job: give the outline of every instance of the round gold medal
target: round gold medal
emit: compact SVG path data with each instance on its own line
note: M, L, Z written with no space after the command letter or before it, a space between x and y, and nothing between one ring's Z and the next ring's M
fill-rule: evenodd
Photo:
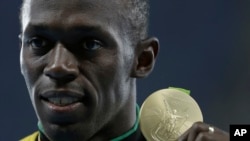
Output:
M191 96L184 92L178 89L172 88L164 89L155 92L148 97L144 102L141 107L140 114L140 126L141 130L147 141L174 141L189 128L190 128L193 123L199 121L203 121L201 110L196 102Z

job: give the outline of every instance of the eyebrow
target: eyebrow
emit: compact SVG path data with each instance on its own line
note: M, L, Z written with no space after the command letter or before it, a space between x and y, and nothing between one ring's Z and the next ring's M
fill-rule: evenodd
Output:
M109 30L105 30L110 28L108 27L104 27L93 25L75 25L66 29L54 26L50 26L43 24L32 24L30 23L23 32L24 36L30 37L28 36L44 36L54 40L60 40L61 38L62 37L66 35L66 38L69 34L69 36L73 35L76 40L78 36L80 38L86 35L87 36L92 36L97 39L102 41L105 43L109 42L109 43L114 45L117 44L117 41L115 37L117 36L116 33L110 32Z
M75 25L71 27L66 28L66 29L59 27L54 26L50 26L43 24L29 24L25 30L24 29L24 34L27 33L39 33L47 35L48 33L48 35L56 33L67 33L82 34L98 34L111 36L111 32L110 34L107 30L104 29L108 29L103 27L96 25L98 26L92 25Z

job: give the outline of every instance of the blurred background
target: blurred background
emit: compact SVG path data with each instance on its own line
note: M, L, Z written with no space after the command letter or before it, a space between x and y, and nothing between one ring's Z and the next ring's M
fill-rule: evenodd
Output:
M150 34L159 38L161 46L160 51L154 71L149 77L138 81L138 102L140 105L147 96L157 90L171 86L186 88L191 90L191 94L198 103L203 113L205 122L212 124L228 131L230 124L249 124L250 122L250 103L250 5L250 1L224 0L217 1L217 0L202 1L196 0L192 1L180 0L156 0L151 1ZM19 29L19 20L18 15L21 1L14 1L0 0L0 45L1 49L0 62L0 79L1 96L0 101L0 133L0 141L13 140L17 140L31 133L37 129L37 120L29 98L23 78L21 75L19 65L19 43L18 39Z

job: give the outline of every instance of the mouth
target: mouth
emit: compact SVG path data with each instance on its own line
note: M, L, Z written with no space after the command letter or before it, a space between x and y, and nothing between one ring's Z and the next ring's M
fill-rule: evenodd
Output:
M57 89L55 90L51 90L43 92L39 94L39 102L37 102L39 109L40 114L42 115L46 114L46 117L51 123L61 125L66 125L77 122L81 119L79 119L79 113L81 113L80 115L81 115L87 112L88 108L85 104L86 94L83 92L68 90Z
M40 98L45 101L56 106L61 106L59 107L67 106L77 103L82 102L83 100L83 94L81 94L76 92L68 91L50 91L46 92L40 95Z
M79 99L72 97L53 97L51 98L46 98L48 99L45 98L44 100L55 105L60 106L65 106L70 105L75 103L80 102Z

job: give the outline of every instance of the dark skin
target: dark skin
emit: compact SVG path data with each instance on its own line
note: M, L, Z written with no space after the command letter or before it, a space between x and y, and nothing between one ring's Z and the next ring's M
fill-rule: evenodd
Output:
M128 34L124 34L127 28L119 17L127 17L121 14L126 12L124 6L127 1L119 0L109 0L109 2L104 2L100 0L52 0L48 1L42 0L26 0L22 17L21 49L20 58L21 70L26 82L32 103L37 115L38 119L42 124L45 131L45 136L41 136L43 140L58 141L66 141L109 140L118 136L127 131L134 125L136 118L136 79L148 76L153 69L159 46L157 38L146 38L136 42L134 47L134 41L131 41ZM197 133L203 131L198 128L191 128L181 138L186 141L193 132ZM216 129L214 134L219 134L221 130ZM205 130L206 124L201 123ZM215 136L218 141L222 139ZM193 141L193 139L188 139L188 141Z
M52 1L37 0L35 1L26 1L27 6L23 12L22 29L21 66L22 73L25 79L35 111L44 128L47 138L51 140L72 140L76 141L89 140L108 140L118 136L128 130L134 125L136 117L135 111L136 103L136 78L147 76L151 71L153 67L158 49L158 40L155 38L149 38L139 42L136 47L132 46L127 36L121 35L122 29L117 25L121 25L120 20L113 17L119 17L112 11L112 7L121 8L123 1L112 0L105 4L101 1L96 0L82 1L75 0L71 1L66 0ZM64 103L58 103L58 98L63 99Z
M229 134L226 132L216 127L214 127L214 132L212 133L209 132L209 129L208 129L210 125L207 124L202 122L197 122L193 124L191 128L190 128L183 134L179 137L178 141L229 141Z

